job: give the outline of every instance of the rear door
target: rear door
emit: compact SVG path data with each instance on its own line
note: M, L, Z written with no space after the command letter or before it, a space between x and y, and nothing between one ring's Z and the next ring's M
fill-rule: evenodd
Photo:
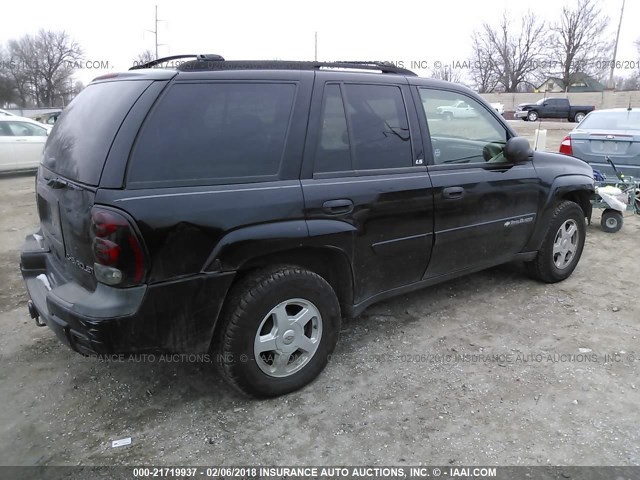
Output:
M410 90L404 78L368 75L365 83L358 75L351 80L343 73L318 72L316 79L309 130L305 152L305 173L302 180L306 216L312 236L316 234L316 226L332 224L330 231L350 232L353 249L352 265L356 281L354 303L358 304L380 292L421 280L431 255L433 219L433 201L430 181L424 162L417 117L411 102ZM322 239L331 246L331 234Z
M549 102L550 118L567 118L569 115L569 108L570 110L569 102L565 99L549 99L548 102Z
M93 257L90 239L90 213L107 155L122 123L133 105L152 82L148 80L98 82L87 86L68 106L54 127L47 142L37 180L36 195L43 236L55 257L57 266L51 270L55 285L72 280L87 288L94 288Z
M510 134L490 110L473 98L463 93L431 88L416 87L417 103L425 107L422 113L426 118L427 136L433 155L432 164L428 167L433 185L435 219L433 255L425 277L435 277L467 269L488 266L507 261L524 248L533 231L541 188L532 162L516 165L508 163L501 153ZM464 99L477 113L473 118L444 122L438 116L433 105L460 100Z

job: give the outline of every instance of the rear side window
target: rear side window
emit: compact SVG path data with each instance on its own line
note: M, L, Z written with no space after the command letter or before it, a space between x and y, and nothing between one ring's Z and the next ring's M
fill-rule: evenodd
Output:
M89 85L66 107L56 123L47 141L42 164L56 173L72 180L91 185L98 185L106 158L117 131L132 106L143 92L152 83L149 81L114 81Z
M274 83L217 83L195 84L173 84L167 94L154 109L143 126L135 146L129 168L128 185L152 186L156 184L191 185L226 182L230 183L251 181L276 177L280 168L296 90L296 84Z

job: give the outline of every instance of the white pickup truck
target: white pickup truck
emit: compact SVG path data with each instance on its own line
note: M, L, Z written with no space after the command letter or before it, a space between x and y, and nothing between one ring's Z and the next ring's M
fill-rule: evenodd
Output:
M462 100L459 100L448 106L441 106L437 107L438 114L445 120L449 120L453 118L472 118L478 115L474 108ZM499 103L492 103L491 106L496 110L498 114L502 115L504 111L504 105Z
M445 120L449 120L453 118L469 118L476 117L477 113L474 108L462 100L459 100L451 105L447 106L441 106L437 107L437 111L440 116Z
M504 113L504 104L500 103L491 103L490 105L494 108L499 115L503 115Z

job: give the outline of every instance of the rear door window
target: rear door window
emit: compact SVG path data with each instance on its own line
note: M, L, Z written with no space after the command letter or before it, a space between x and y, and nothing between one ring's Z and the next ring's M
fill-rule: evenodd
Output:
M354 157L354 166L356 170L412 167L412 152L407 115L401 90L398 86L345 84L345 103L351 131L350 136Z
M43 165L60 175L73 180L93 186L98 185L107 155L120 126L132 106L152 81L111 81L88 85L63 111L51 132L46 144L43 160Z
M217 82L213 83L175 83L153 110L143 126L133 151L129 166L128 186L148 187L167 185L199 185L256 181L277 178L280 169L296 91L296 83L227 83Z

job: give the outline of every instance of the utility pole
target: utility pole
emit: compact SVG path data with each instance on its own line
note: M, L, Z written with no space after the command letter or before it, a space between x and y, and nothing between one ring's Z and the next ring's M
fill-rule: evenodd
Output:
M626 0L622 0L622 6L620 16L619 23L617 31L613 54L613 59L610 70L609 83L609 88L614 88L614 79L613 81L616 60L618 44L621 27L623 16L625 4Z
M317 61L318 41L318 34L316 30L315 34L314 51L314 61Z
M158 8L156 4L155 6L154 25L154 30L144 30L154 34L155 48L155 59L159 59L158 51L158 47L166 45L167 44L162 44L158 43L158 24L159 22L163 22L165 20L159 20L158 17Z

